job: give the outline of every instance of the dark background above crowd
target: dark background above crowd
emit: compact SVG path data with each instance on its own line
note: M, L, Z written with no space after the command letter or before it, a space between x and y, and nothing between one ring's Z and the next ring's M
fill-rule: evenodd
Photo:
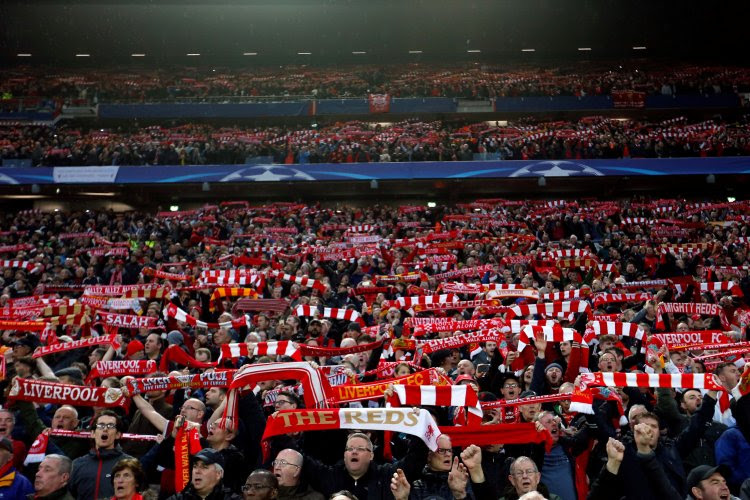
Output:
M12 0L4 2L0 11L0 63L17 60L16 53L33 53L34 60L73 64L82 62L75 53L90 53L89 64L99 61L122 63L131 60L131 53L143 53L158 65L172 60L192 64L197 59L245 61L251 56L266 64L330 63L343 61L369 62L428 60L432 62L467 58L554 57L577 56L579 47L593 49L579 54L586 57L620 57L644 54L633 46L645 46L648 57L684 55L696 59L747 61L745 21L748 17L748 2L733 0L725 2L654 2L650 0L570 0L563 2L547 0L478 0L463 3L452 0L414 1L384 0L319 1L297 0L269 1L265 0L208 2L200 0L182 2L63 0L26 1ZM521 53L523 48L534 48L536 53ZM200 53L201 57L187 57L186 53Z

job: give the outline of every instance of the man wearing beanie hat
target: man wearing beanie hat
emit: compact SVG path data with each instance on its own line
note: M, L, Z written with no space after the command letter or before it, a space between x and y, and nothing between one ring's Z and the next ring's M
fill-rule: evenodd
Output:
M544 370L545 378L548 385L550 389L549 393L557 393L559 389L563 382L563 368L559 363L553 362L546 366Z
M125 359L132 360L138 360L143 359L145 355L144 350L144 346L142 342L136 339L132 339L127 345L125 355Z

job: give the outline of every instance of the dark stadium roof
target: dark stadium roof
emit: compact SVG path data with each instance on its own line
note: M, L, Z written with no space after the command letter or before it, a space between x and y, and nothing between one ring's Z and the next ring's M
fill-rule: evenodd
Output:
M94 66L135 59L140 63L160 64L166 62L205 63L297 64L301 63L322 64L353 62L476 60L538 60L546 58L649 57L696 58L742 62L747 59L744 27L750 8L747 2L669 2L649 0L333 0L233 0L218 2L187 0L179 1L47 0L5 0L0 6L0 60L4 65L17 61L19 53L33 55L23 62L85 63ZM146 54L146 58L131 58L132 53ZM91 55L87 58L76 58L75 53Z

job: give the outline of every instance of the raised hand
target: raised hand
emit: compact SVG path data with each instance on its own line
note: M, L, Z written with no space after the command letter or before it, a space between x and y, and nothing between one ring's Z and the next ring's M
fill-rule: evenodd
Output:
M402 469L397 469L392 478L390 488L395 500L408 500L410 492L410 485Z
M547 341L542 332L539 335L540 338L535 338L534 341L535 346L537 349L537 357L544 359L547 345Z
M482 456L480 447L475 445L471 445L464 449L460 455L461 460L470 472L480 466L481 469L481 464Z
M634 431L634 435L637 448L640 453L648 453L652 451L651 443L653 438L654 429L645 423L635 424Z
M606 450L608 458L606 465L607 470L613 474L617 475L624 456L625 446L619 441L610 437L606 445Z
M458 461L458 457L454 457L452 466L448 476L448 485L456 500L461 500L467 497L466 490L469 475L466 467Z

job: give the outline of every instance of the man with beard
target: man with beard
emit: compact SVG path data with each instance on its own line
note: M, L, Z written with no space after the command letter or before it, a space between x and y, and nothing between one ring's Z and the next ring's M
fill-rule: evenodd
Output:
M665 420L669 430L675 432L669 437L675 437L689 426L690 420L698 411L708 396L702 396L700 389L687 389L683 392L679 406L685 413L679 413L677 402L672 394L672 389L664 388L656 388L657 404L654 412ZM716 421L710 421L706 427L705 434L700 439L697 445L683 460L686 469L692 469L700 465L715 465L715 443L728 427Z
M113 467L122 458L132 458L121 450L118 444L122 430L122 423L118 415L110 410L104 410L94 420L91 433L94 440L94 448L86 455L76 459L73 463L70 485L71 493L77 498L86 498L97 499L101 497L111 497L114 493L113 486L109 476Z
M553 394L557 393L561 384L563 383L563 371L562 366L558 363L554 363L546 364L546 356L547 340L540 334L540 339L534 339L534 343L537 350L537 354L535 359L533 375L530 389L538 395Z

